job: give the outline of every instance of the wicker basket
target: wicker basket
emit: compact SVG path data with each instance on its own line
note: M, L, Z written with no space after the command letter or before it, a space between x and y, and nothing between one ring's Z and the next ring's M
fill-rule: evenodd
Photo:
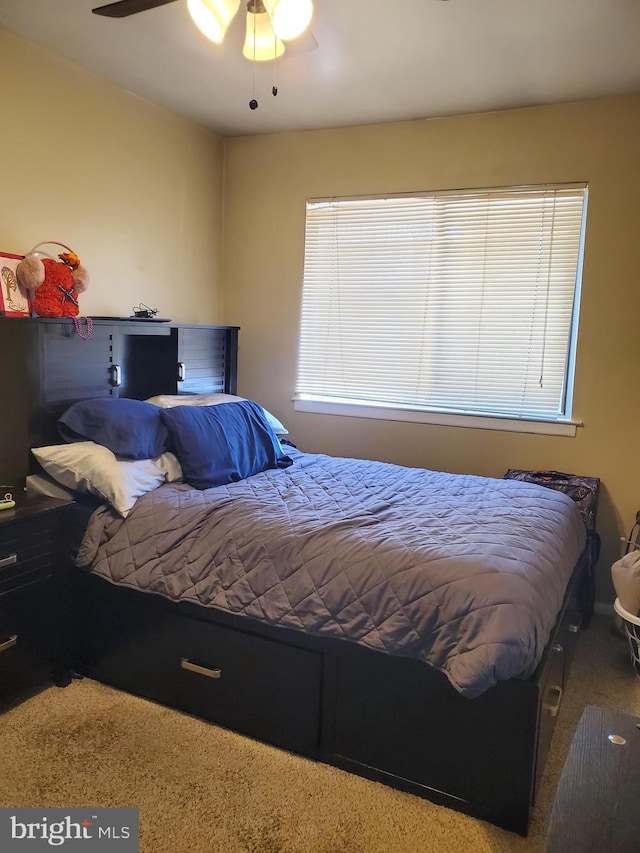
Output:
M619 599L616 598L614 605L615 612L621 617L626 635L628 639L631 658L636 674L640 677L640 617L635 616L624 609L620 603Z

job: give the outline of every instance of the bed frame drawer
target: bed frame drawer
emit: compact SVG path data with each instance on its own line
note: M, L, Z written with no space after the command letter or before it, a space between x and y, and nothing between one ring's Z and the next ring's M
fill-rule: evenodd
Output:
M565 674L566 664L566 651L564 647L559 641L557 632L549 657L544 669L539 691L539 716L534 795L539 789L546 758L549 749L556 723L563 699L566 680Z
M431 800L449 804L439 793L444 791L454 795L463 810L475 800L475 815L483 818L500 808L503 825L517 827L525 819L520 804L527 801L531 785L526 766L531 761L527 742L535 724L535 717L527 706L526 693L518 691L512 681L500 683L479 698L469 699L457 693L442 673L419 661L347 647L340 656L337 675L336 708L333 744L338 765L371 776L366 768L376 767L395 779L422 787ZM496 713L495 694L502 694L508 714ZM381 700L380 683L385 683L385 700ZM490 754L492 765L486 765Z
M205 620L193 620L159 610L153 624L121 644L114 635L110 652L103 655L90 674L113 685L285 748L308 754L316 752L319 738L322 671L322 656L318 653L212 624Z
M544 656L536 673L539 690L538 731L534 793L539 789L546 758L562 703L581 625L580 586L574 582L569 588L564 607Z
M173 627L175 635L168 658L171 676L169 685L171 689L170 704L184 707L209 719L264 740L299 751L307 751L317 746L320 720L321 656L317 653L206 623L177 619Z

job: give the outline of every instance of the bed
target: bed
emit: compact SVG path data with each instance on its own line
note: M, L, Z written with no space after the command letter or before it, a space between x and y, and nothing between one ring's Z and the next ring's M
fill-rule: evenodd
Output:
M218 419L222 411L260 422L259 405L233 400L214 406L158 406L166 424L178 419L173 443L183 443L181 478L167 472L121 511L84 493L77 501L84 527L67 574L73 625L73 667L81 673L303 755L405 790L524 835L564 690L581 617L585 530L578 510L567 496L525 483L410 469L367 460L345 460L304 452L277 439L262 409L272 449L258 448L271 460L267 466L213 487L196 479L204 463L186 458L193 443L179 419L186 410ZM251 443L250 460L260 455Z

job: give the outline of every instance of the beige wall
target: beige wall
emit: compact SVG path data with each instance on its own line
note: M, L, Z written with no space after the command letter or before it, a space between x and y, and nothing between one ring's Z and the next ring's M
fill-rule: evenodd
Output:
M222 193L222 139L211 133L142 100L0 29L0 86L3 122L0 144L3 203L0 207L0 250L23 254L39 241L53 239L69 244L80 256L91 274L90 288L81 298L81 313L88 315L127 316L139 301L158 309L161 316L184 322L221 322L222 294L220 274Z
M629 528L640 505L640 214L640 95L521 110L357 128L228 139L225 143L224 277L225 285L225 321L242 326L239 375L240 393L259 399L289 426L293 440L306 450L373 458L449 471L501 476L508 467L547 468L599 476L603 482L598 522L604 545L599 568L598 599L612 601L608 566L619 555L617 538ZM303 258L305 200L311 197L588 180L590 189L575 393L575 415L585 422L574 439L295 413L290 399L294 391Z

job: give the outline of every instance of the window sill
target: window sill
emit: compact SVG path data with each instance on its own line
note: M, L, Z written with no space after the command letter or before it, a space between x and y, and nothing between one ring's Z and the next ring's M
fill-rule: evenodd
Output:
M295 411L299 412L420 423L478 429L574 437L581 422L568 420L556 421L477 415L479 414L458 414L397 407L378 404L363 404L352 402L342 402L293 398Z

